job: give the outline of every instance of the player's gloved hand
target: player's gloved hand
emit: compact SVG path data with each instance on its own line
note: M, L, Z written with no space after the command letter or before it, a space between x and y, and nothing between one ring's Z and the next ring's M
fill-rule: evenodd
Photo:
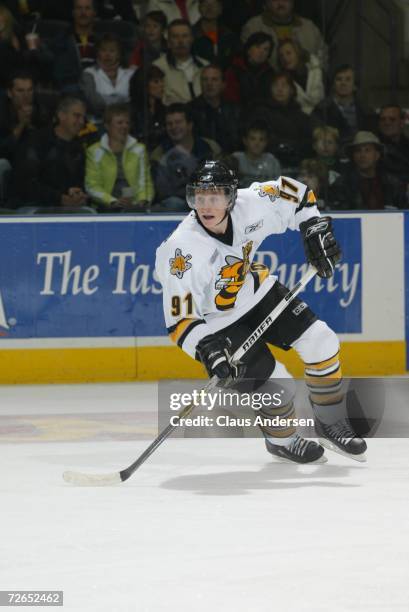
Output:
M196 348L199 358L206 368L210 378L215 375L220 379L221 385L219 386L227 387L239 381L245 374L246 367L242 362L230 363L231 353L231 340L220 334L213 334L207 336L200 340Z
M317 270L318 275L322 278L329 278L334 274L335 265L342 259L342 251L333 234L332 222L332 218L328 216L316 217L312 218L307 221L300 223L300 230L303 236L304 246L307 261L314 266Z

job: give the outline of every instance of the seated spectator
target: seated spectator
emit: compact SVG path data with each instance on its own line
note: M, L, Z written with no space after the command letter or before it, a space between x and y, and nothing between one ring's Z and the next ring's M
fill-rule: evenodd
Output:
M14 19L12 13L4 6L0 5L0 89L5 89L10 78L13 73L18 70L25 70L30 71L36 81L46 86L50 84L52 72L52 64L53 58L51 53L38 36L29 33L24 36Z
M46 126L49 119L49 115L46 109L40 105L38 98L34 94L34 87L33 80L30 73L23 71L17 71L10 79L7 89L7 94L0 105L0 157L8 160L13 165L16 154L19 148L27 144L32 134L33 130Z
M130 112L127 105L115 104L106 108L104 115L104 123L107 132L102 136L101 140L87 149L86 160L86 190L93 202L99 206L99 210L116 211L126 210L135 212L145 210L153 198L153 188L148 159L145 146L130 135Z
M130 57L130 64L140 68L143 65L149 66L163 54L167 49L167 43L164 35L166 30L167 24L166 16L160 11L153 11L146 14L143 20L142 29L142 38L137 43Z
M324 162L318 159L304 159L301 163L297 179L301 182L307 185L308 189L312 190L316 199L316 204L319 209L323 210L327 208L328 187L328 168Z
M296 100L296 88L290 76L286 73L281 73L274 76L271 82L270 95L269 99L254 107L249 113L248 121L261 119L267 123L272 144L271 150L283 166L283 174L293 175L302 159L309 156L311 151L312 126L309 116L302 112Z
M84 190L84 178L85 158L83 146L77 137L83 127L85 116L85 106L82 100L66 97L59 102L56 113L56 123L54 127L47 127L34 133L27 146L20 150L16 165L14 180L18 206L34 205L44 207L65 207L76 208L84 206L87 202L88 198Z
M129 86L130 80L135 70L135 67L125 68L121 66L122 58L122 48L118 38L110 34L106 34L101 37L97 44L97 61L96 66L85 69L82 75L80 83L83 92L88 106L88 110L97 118L101 118L106 106L116 103L124 103L129 102L130 97L129 92Z
M368 112L363 107L356 92L355 75L353 68L349 65L341 65L335 70L331 80L331 94L316 106L313 112L313 118L323 124L332 126L338 129L340 134L341 142L344 143L352 139L357 131L368 129L371 124L371 118Z
M130 82L130 91L132 115L132 132L138 139L144 142L150 152L157 146L165 135L165 107L163 103L164 89L164 74L156 65L152 65L147 71L139 70L135 72Z
M193 53L209 61L218 63L224 67L228 65L231 57L238 52L240 42L238 36L221 24L220 19L223 8L222 0L199 0L199 10L202 18L193 26L194 43L193 46Z
M228 102L223 99L223 94L225 85L222 68L211 64L203 68L201 75L202 94L190 103L190 107L192 112L195 132L201 136L209 138L216 142L220 145L223 152L229 153L235 150L239 143L238 131L239 119L239 109L238 105Z
M339 132L337 129L330 126L321 126L314 129L313 134L313 149L316 155L316 159L324 163L328 169L328 182L330 186L340 175L345 165L340 159L339 150Z
M382 169L380 163L383 147L376 135L366 131L359 131L348 149L352 162L330 188L329 197L332 209L353 210L359 209L368 210L374 210L390 208L395 208L399 209L407 207L406 186L392 175Z
M253 102L268 97L269 93L269 87L274 71L269 63L269 58L271 55L273 47L271 36L262 32L256 32L250 36L244 46L243 53L232 60L231 65L226 71L225 76L226 81L225 96L227 101L243 104L243 106L251 106Z
M249 125L246 130L243 138L244 150L233 153L233 157L238 161L238 170L239 186L243 188L249 187L254 182L263 182L275 179L281 175L281 167L279 161L270 153L266 151L269 144L269 134L267 125L264 122L260 121Z
M402 109L399 105L389 105L382 106L380 112L378 122L378 131L380 139L384 146L384 153L382 163L385 169L405 183L409 183L409 139L405 136L404 129L404 121Z
M185 188L190 176L197 166L199 162L205 159L211 159L220 154L220 146L208 139L194 136L192 116L188 107L182 104L173 104L166 108L166 136L159 147L154 150L151 156L152 170L155 185L156 199L162 210L175 211L189 211L185 198Z
M170 23L168 30L168 52L153 63L165 73L165 85L164 104L167 105L177 102L182 103L188 103L195 97L201 94L200 75L202 68L209 63L202 58L196 56L192 54L193 37L191 25L186 20L176 20Z
M321 33L315 24L310 20L302 17L295 13L294 8L294 0L265 0L264 9L260 14L251 18L244 26L242 30L242 41L245 42L252 33L261 31L268 34L272 37L275 49L277 50L279 41L285 39L291 38L298 42L301 48L316 56L320 62L322 67L325 67L326 63L327 50ZM274 67L277 67L277 55L273 54L270 61Z
M317 57L302 49L296 41L288 39L280 42L278 49L278 63L281 70L287 72L291 75L297 91L297 101L304 113L310 114L316 105L323 100L325 94L323 82L323 74L322 69Z
M199 0L149 0L147 7L147 12L154 11L162 11L165 15L169 24L173 21L182 19L187 21L192 25L196 23L200 18L199 9Z

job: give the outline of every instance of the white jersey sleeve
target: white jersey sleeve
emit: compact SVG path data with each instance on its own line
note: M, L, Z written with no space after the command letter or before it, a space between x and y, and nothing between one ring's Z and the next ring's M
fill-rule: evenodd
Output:
M246 192L252 193L252 201L253 205L262 203L270 222L266 228L266 235L273 233L283 233L288 229L295 230L299 230L300 223L314 217L319 217L320 213L316 205L316 199L313 192L304 184L292 178L281 176L275 181L270 181L262 183L253 183Z
M202 293L207 283L207 271L206 266L201 265L207 245L203 244L194 245L180 241L175 242L171 240L166 241L157 249L156 258L156 272L163 289L163 307L166 327L172 341L195 359L196 346L200 339L212 332L203 317L201 310L201 305L204 301Z

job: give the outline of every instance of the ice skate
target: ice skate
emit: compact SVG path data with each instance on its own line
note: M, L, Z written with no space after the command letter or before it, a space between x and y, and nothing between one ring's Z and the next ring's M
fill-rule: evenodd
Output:
M325 463L327 459L324 454L324 448L315 442L307 440L297 434L291 438L291 442L286 446L275 444L269 439L267 437L265 440L266 447L268 452L277 457L280 461L288 463L311 464Z
M346 419L342 419L333 424L325 424L316 417L315 426L316 432L319 437L319 442L326 448L360 462L366 462L366 457L365 452L367 448L366 442L355 434Z

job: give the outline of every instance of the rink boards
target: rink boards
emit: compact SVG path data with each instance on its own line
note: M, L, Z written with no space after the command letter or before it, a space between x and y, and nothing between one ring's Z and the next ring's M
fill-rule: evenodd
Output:
M154 272L156 247L172 232L182 217L177 215L155 216L4 217L0 219L0 378L1 383L45 382L118 381L200 376L203 368L169 343L163 320L161 287ZM344 373L358 376L400 374L408 370L407 338L409 334L409 257L408 234L409 212L334 214L336 234L344 250L344 258L333 279L326 281L316 278L302 295L316 313L341 336ZM256 259L267 266L288 286L294 285L305 269L305 259L299 233L289 231L282 235L270 237L261 245ZM302 374L301 362L292 353L274 352L297 376Z

